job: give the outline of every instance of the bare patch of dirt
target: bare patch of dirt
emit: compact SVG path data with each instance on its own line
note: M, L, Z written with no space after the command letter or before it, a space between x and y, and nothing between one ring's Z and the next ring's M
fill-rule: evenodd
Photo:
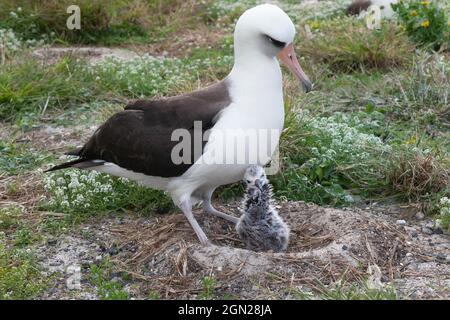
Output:
M41 127L21 133L16 140L16 142L33 142L33 145L36 149L49 152L53 152L56 154L62 154L71 148L83 145L98 127L96 124L88 127L83 126L75 127L61 127L45 126Z
M245 250L232 225L221 219L203 214L200 210L196 210L197 219L214 244L209 247L201 247L183 214L154 215L148 218L126 216L92 221L81 226L76 230L58 239L56 246L42 246L37 249L44 268L49 269L49 261L62 260L61 266L86 263L86 257L94 263L108 256L117 272L126 272L132 277L129 281L130 295L137 299L146 298L149 291L158 291L162 298L173 299L195 299L203 292L202 279L210 275L216 280L214 293L215 297L231 296L241 298L271 298L286 299L297 298L293 292L306 287L318 294L337 281L348 283L360 282L368 277L367 269L377 267L381 272L378 280L382 285L393 284L401 298L442 299L448 297L450 285L450 244L446 235L427 235L422 233L420 223L398 224L394 217L361 209L343 210L321 207L301 202L285 202L280 205L280 213L291 227L292 231L290 247L286 253L258 253ZM66 298L74 295L63 285L57 285L54 293L46 298ZM92 286L84 280L80 291L92 292ZM236 207L236 202L218 207L226 212ZM68 261L59 258L61 249L74 251L66 255ZM79 250L81 241L88 251ZM59 283L64 283L64 275Z
M86 59L90 64L94 65L99 63L106 59L111 57L126 61L132 60L145 54L154 56L187 57L195 48L210 48L218 46L222 38L230 31L217 29L213 30L205 26L201 26L195 30L186 29L177 35L156 43L140 44L134 44L128 45L124 48L92 47L47 47L35 49L32 53L33 56L47 64L54 64L63 57L69 56Z
M88 60L92 64L97 64L105 59L113 57L119 59L129 61L139 56L134 52L126 49L118 48L94 47L46 47L44 48L40 48L33 51L33 56L49 64L54 64L60 59L65 56L72 56L78 58L83 58Z
M186 29L177 35L156 43L141 45L130 45L129 48L139 54L143 54L147 53L153 55L159 55L173 57L187 57L195 48L212 48L218 46L225 36L231 34L232 30L222 29L212 29L206 26L202 25L194 30L190 29Z
M41 185L41 176L33 172L18 176L12 176L0 177L0 207L6 207L10 205L18 205L22 206L31 212L33 209L39 202L42 198L43 189Z

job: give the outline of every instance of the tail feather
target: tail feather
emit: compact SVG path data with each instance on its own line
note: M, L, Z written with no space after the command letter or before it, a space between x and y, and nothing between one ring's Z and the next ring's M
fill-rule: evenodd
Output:
M78 156L80 156L81 155L82 147L80 147L69 151L65 153L65 155Z
M58 170L72 167L82 169L103 165L106 162L102 160L90 160L84 159L80 158L82 159L78 159L61 164L53 167L43 172L49 172Z

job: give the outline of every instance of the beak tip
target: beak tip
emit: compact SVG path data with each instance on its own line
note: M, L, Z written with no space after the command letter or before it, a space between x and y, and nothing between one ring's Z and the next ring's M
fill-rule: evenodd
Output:
M309 81L306 81L302 82L303 87L306 93L310 92L312 89L312 83Z

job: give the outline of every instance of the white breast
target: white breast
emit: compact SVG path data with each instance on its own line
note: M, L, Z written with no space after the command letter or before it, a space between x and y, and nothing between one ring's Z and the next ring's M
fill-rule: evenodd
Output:
M241 180L244 172L249 164L256 163L260 165L266 164L276 149L284 123L284 111L281 73L278 62L274 59L271 63L264 63L257 72L249 73L234 67L227 80L230 85L229 89L232 102L222 113L211 131L204 153L191 168L180 177L171 179L167 187L176 203L184 200L196 190L211 190L218 186L235 182ZM235 141L235 148L230 149L231 141ZM245 157L242 157L242 144L245 149ZM257 146L252 142L256 134Z

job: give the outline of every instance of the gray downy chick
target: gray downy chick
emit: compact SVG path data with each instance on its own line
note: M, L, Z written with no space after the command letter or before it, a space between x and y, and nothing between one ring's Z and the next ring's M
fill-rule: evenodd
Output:
M246 171L244 175L244 180L247 185L245 196L240 210L242 214L236 226L236 231L245 243L247 249L257 251L271 251L278 252L286 250L289 242L289 228L284 222L279 215L273 204L272 195L272 188L265 174L264 169L260 166L252 165Z

